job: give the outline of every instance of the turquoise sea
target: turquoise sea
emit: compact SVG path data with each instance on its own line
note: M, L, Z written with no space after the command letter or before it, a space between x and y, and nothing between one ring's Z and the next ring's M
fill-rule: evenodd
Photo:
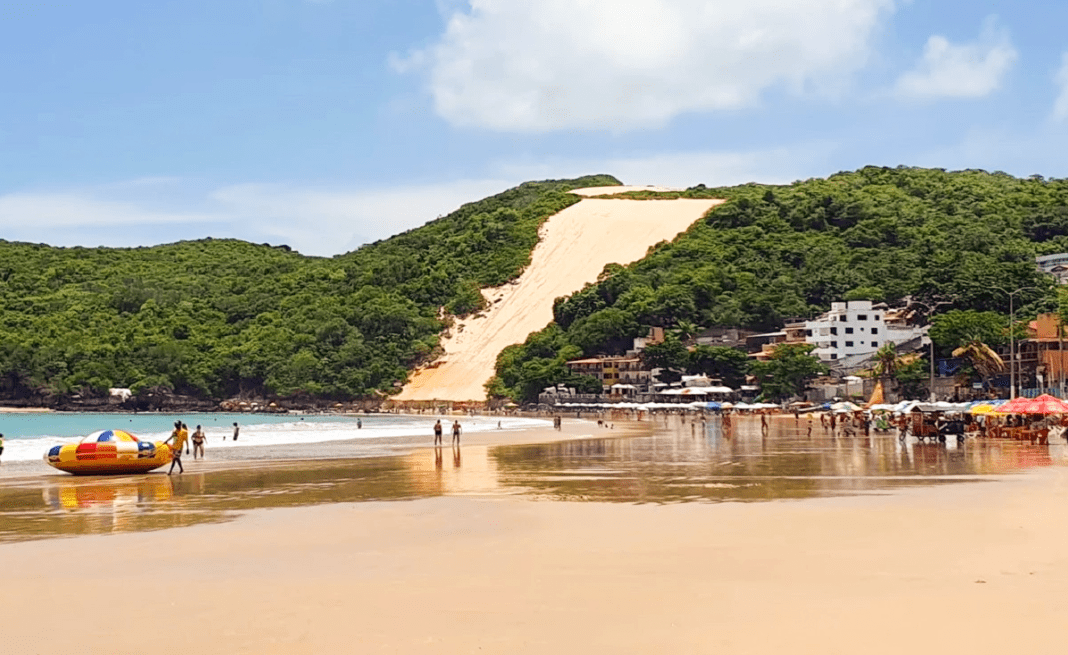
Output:
M5 436L5 450L0 460L4 463L40 461L51 446L74 442L98 430L119 429L127 431L143 440L158 441L168 437L176 420L185 421L191 434L200 424L206 434L208 449L242 449L246 456L254 456L249 450L269 450L274 447L346 441L366 442L369 455L374 443L413 437L422 442L432 438L432 426L437 417L400 415L325 415L198 413L181 414L161 413L0 413L0 432ZM548 426L549 422L537 419L484 417L460 417L465 433L497 429L500 420L502 429L521 429ZM241 427L238 441L231 440L235 421ZM350 456L354 454L348 447L343 454Z

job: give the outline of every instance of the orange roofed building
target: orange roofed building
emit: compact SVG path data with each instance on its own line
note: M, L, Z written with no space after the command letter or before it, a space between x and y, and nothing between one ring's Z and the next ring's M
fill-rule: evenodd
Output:
M1028 338L1016 342L1016 352L1018 372L1021 377L1021 384L1047 388L1058 386L1062 375L1068 381L1068 325L1063 339L1058 339L1058 318L1056 314L1042 314L1028 324ZM1008 348L1004 347L1002 353L1006 362L1009 362Z

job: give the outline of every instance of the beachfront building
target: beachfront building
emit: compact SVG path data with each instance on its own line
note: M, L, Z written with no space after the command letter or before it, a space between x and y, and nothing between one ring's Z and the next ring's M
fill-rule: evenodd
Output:
M825 362L835 361L854 356L872 354L887 343L900 344L919 338L924 334L924 328L907 324L900 316L881 305L877 307L870 301L833 302L830 311L804 324L805 341L816 346L812 354Z
M806 325L804 321L791 321L786 324L783 330L776 332L760 334L753 334L746 338L746 345L750 357L759 361L766 361L780 344L799 344L807 343L806 334Z
M1054 254L1041 256L1036 257L1036 266L1043 272L1053 276L1060 285L1068 284L1068 253L1058 253Z
M1038 393L1049 393L1059 395L1062 381L1068 382L1068 336L1058 339L1058 319L1056 314L1042 314L1028 324L1028 338L1017 340L1013 345L1015 352L1015 374L1019 394L1032 396ZM1012 361L1009 344L1005 344L997 350L1007 365ZM1000 378L1012 378L1007 370ZM1029 389L1035 393L1028 393Z
M571 372L594 377L600 381L605 392L609 392L613 386L622 385L633 385L638 391L647 388L651 381L651 372L643 369L641 358L634 356L603 356L569 361L566 364Z

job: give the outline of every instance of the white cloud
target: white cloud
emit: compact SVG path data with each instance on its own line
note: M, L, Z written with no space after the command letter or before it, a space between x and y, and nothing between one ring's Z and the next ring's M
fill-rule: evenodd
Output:
M212 216L193 212L175 212L151 210L133 203L96 198L81 192L62 192L58 193L16 193L0 196L0 228L7 230L22 230L28 227L39 229L59 229L73 227L109 227L129 225L194 223L212 222Z
M313 188L279 184L243 184L203 190L188 182L165 177L123 181L86 189L0 195L0 234L4 239L47 243L56 246L80 245L124 247L159 244L210 236L289 246L306 255L330 256L354 250L361 245L409 230L450 212L465 203L477 201L528 180L565 178L596 173L610 173L630 184L687 187L702 183L711 186L728 186L752 181L782 183L822 173L831 146L817 143L770 150L747 152L704 152L643 155L609 158L563 159L545 162L498 162L485 178L379 188Z
M285 243L307 255L332 255L350 251L365 243L385 238L418 226L456 209L461 205L499 192L512 185L498 180L478 180L418 186L367 190L305 189L280 185L249 184L226 187L212 193L211 198L238 222L255 224L258 231L274 242Z
M626 0L473 0L461 10L453 9L439 43L390 62L398 72L425 66L437 112L452 124L506 131L540 132L563 129L599 129L615 131L662 125L681 113L740 109L758 104L762 92L777 87L796 92L835 90L849 74L866 64L871 37L882 16L893 10L894 0Z
M1002 80L1018 58L1018 53L1012 45L1007 32L997 29L993 16L987 22L978 40L967 44L953 44L941 35L932 35L926 43L923 56L915 69L902 75L897 81L895 91L901 97L924 99L945 97L960 98L976 98L986 96L999 88Z
M1055 77L1055 82L1060 88L1060 92L1055 102L1053 112L1053 119L1060 121L1068 120L1068 52L1064 52L1062 56L1061 66Z

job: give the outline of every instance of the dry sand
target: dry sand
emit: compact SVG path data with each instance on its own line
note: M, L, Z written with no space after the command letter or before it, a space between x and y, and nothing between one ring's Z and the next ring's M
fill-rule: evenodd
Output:
M523 342L530 333L544 328L552 319L552 306L555 299L575 292L595 281L607 263L629 264L645 256L649 247L663 240L670 240L687 229L710 209L724 201L684 199L653 201L586 199L547 219L541 230L539 243L533 250L531 264L517 281L499 288L482 290L491 307L485 312L456 324L442 343L445 355L431 367L416 371L407 385L395 399L401 401L449 400L456 401L482 401L487 397L482 385L493 376L497 355L507 346Z
M408 502L348 504L256 511L232 523L164 531L1 545L3 614L2 653L435 653L594 653L847 654L1061 652L1063 591L1068 587L1068 556L1061 552L1068 537L1067 469L1056 468L995 482L909 490L886 496L744 504L641 505L539 502L509 498L448 497Z

